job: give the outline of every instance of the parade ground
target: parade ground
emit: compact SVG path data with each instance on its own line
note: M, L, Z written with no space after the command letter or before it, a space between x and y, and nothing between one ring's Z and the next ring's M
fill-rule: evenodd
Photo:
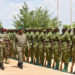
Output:
M50 69L43 67L37 66L32 64L26 63L24 63L24 69L22 70L17 67L17 61L15 60L10 59L10 64L4 64L5 68L5 70L4 71L0 70L0 75L73 75L69 73L65 73L58 71L56 71L52 69ZM70 62L69 66L71 64ZM69 67L70 69L70 66Z

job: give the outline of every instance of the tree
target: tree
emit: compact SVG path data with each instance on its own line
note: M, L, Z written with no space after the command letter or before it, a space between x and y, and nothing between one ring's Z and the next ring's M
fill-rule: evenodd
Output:
M2 26L2 22L0 22L0 28L4 27Z
M57 19L55 18L51 18L51 13L49 16L48 11L47 9L43 9L42 7L38 8L35 10L29 11L27 4L24 2L24 4L20 10L20 14L18 14L18 15L14 17L14 25L17 29L18 26L22 26L25 30L25 28L31 28L29 27L36 28L43 28L43 29L47 28L52 25L55 26L57 22ZM17 19L17 17L18 17L18 18Z

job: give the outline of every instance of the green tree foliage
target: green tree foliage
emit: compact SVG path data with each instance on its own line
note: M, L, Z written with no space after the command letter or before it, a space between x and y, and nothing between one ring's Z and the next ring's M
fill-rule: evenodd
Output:
M20 14L18 14L18 15L14 17L14 24L13 24L16 28L20 26L22 26L24 28L31 28L29 27L36 28L43 28L44 29L52 25L53 26L58 25L56 24L57 22L57 18L51 18L51 15L48 14L48 10L46 9L41 8L41 7L36 9L36 10L29 11L28 8L27 4L24 2L24 4L20 10Z
M0 28L4 27L2 26L2 22L0 22Z

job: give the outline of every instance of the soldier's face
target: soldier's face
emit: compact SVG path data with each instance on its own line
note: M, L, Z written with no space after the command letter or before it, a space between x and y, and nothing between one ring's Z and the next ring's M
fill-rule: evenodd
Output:
M73 30L74 34L75 32L75 27Z
M54 32L56 33L58 30L59 29L55 29Z
M24 31L22 29L18 31L21 33Z
M71 29L67 31L70 33L71 31Z
M63 33L66 32L67 29L65 28L63 29L62 30Z

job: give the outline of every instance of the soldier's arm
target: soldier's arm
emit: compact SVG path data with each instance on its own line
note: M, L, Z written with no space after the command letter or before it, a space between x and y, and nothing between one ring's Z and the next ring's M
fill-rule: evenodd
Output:
M58 42L59 51L61 51L61 35L59 33L58 39L59 37Z
M26 38L26 42L28 49L29 50L30 50L29 43L27 37Z
M71 39L70 41L70 36L67 35L67 40L68 52L70 52L70 47L71 49L70 43Z
M50 41L51 39L51 47L53 50L53 44L54 36L52 34Z

